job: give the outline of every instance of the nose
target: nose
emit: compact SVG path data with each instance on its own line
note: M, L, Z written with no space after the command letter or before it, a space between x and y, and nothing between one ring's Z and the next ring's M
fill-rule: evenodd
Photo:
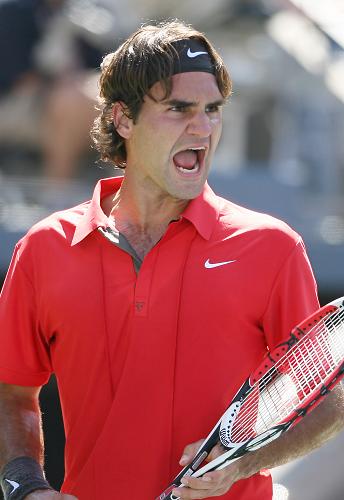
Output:
M210 137L212 130L212 124L210 118L206 112L199 112L195 113L188 125L188 134L195 135L199 137Z

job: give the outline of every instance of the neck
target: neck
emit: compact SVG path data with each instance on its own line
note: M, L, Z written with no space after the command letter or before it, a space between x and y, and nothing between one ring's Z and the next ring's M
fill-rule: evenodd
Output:
M104 200L102 206L104 211L109 217L114 219L116 224L116 228L124 235L140 257L143 258L160 239L166 231L169 223L174 220L177 220L187 205L190 200L179 200L168 195L159 194L153 190L149 190L135 189L132 183L128 183L125 176L120 189L115 195Z

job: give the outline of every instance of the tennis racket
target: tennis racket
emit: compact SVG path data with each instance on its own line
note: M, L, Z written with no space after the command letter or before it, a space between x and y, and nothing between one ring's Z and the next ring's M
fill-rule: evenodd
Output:
M316 407L341 379L344 375L344 296L324 306L295 327L291 332L288 339L266 355L262 362L243 384L220 419L197 452L193 460L178 474L170 485L156 500L178 500L171 492L176 487L180 487L182 476L201 477L205 472L222 469L248 452L255 450L267 444L298 423L300 419ZM215 459L200 467L212 449L219 442L226 451Z

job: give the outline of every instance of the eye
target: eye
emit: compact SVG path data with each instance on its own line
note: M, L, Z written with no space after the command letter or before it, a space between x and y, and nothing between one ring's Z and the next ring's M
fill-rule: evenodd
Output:
M206 112L209 113L215 113L219 112L222 107L222 105L218 104L211 104L206 107Z
M188 111L188 107L187 105L179 104L180 105L175 105L170 107L169 110L181 113Z

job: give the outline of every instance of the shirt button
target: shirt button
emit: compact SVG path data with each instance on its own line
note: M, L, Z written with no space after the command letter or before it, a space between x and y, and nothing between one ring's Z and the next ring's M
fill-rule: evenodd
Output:
M146 302L144 301L136 301L135 304L135 314L138 315L145 315L146 313Z

